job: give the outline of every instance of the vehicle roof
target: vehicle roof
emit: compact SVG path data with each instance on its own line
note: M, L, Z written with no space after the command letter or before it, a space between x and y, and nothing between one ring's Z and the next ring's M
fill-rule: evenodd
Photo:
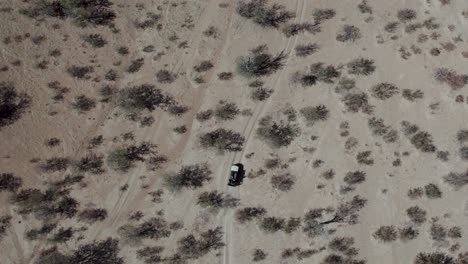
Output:
M236 165L232 165L231 167L231 171L239 171L239 167Z

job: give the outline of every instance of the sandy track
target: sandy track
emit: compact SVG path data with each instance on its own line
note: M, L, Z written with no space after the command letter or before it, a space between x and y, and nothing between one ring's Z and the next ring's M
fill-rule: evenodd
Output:
M256 124L258 120L264 113L273 96L268 99L256 105L254 110L254 114L248 119L247 123L242 132L242 134L245 138L245 144L241 152L233 153L229 154L230 161L222 171L224 172L228 172L231 165L238 162L242 163L245 152L247 149ZM222 263L225 264L237 263L234 252L235 237L233 232L234 220L234 210L230 210L223 213L222 223L224 234L224 241L226 245L224 248L223 259ZM227 176L223 174L218 177L218 182L223 186L218 186L218 187L236 198L240 199L240 187L230 189L226 183ZM301 23L304 18L306 6L306 0L297 0L295 14L301 13L298 18L296 14L296 23ZM284 49L288 57L285 63L286 65L289 63L292 53L297 42L298 36L293 37L295 38L289 38ZM282 79L284 72L284 67L274 81L271 87L276 91L279 83Z

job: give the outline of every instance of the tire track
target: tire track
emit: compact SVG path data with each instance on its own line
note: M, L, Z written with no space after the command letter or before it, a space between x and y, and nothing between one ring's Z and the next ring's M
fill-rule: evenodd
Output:
M229 167L237 161L242 162L244 154L247 149L248 143L252 136L256 124L258 120L263 114L265 110L271 101L271 98L258 104L256 104L254 113L247 123L242 132L245 138L245 144L242 151L229 155L232 156L228 165ZM234 242L233 221L234 211L232 210L228 212L226 210L223 215L223 227L224 241L227 245L224 247L223 264L237 263L235 261L233 246ZM298 35L293 38L289 38L286 46L284 50L288 56L285 64L286 66L281 70L272 87L275 91L285 71L285 69L290 60L292 52L297 43ZM298 23L302 22L305 14L306 4L305 0L296 0L296 14L301 13ZM234 188L233 192L228 192L234 197L240 199L240 192L239 188ZM227 191L229 187L225 184L220 189ZM218 177L225 180L225 177ZM218 181L218 185L223 181ZM223 171L229 171L229 169Z

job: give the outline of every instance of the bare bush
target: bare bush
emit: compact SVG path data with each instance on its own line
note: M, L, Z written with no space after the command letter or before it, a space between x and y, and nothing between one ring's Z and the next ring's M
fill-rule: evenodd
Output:
M124 146L115 148L108 154L107 158L107 162L110 167L115 170L125 172L134 167L135 162L142 162L146 160L148 156L152 156L156 154L155 150L156 146L147 142L143 142L137 145Z
M372 74L375 70L374 61L370 59L360 58L358 58L351 61L347 64L348 72L349 74L356 75L362 75L366 76Z
M440 189L436 184L432 183L425 185L424 188L425 193L428 198L433 199L441 198L442 197L442 193Z
M255 262L264 260L267 256L267 252L266 254L263 250L259 249L255 249L253 253L253 256L252 261L254 261Z
M359 28L355 26L351 25L344 25L341 30L337 35L336 38L337 41L344 42L354 42L359 39L361 38L361 33Z
M244 207L246 208L238 209L236 212L236 218L238 222L243 223L251 221L255 219L258 219L262 217L266 214L266 210L262 207Z
M71 106L80 113L82 113L87 112L96 107L96 103L95 100L88 97L84 95L80 95L76 97L75 98L74 102L71 103Z
M371 92L372 96L381 100L386 100L399 93L399 88L394 85L395 84L385 83L380 83L376 85L375 85L371 88Z
M94 67L90 66L79 66L73 65L67 69L67 72L73 77L79 79L89 79L91 78L90 74L94 72Z
M27 9L23 9L20 13L33 18L43 17L66 18L68 17L72 19L74 24L83 27L90 25L95 26L108 26L112 24L116 16L115 12L111 8L112 2L108 0L93 1L79 0L69 1L62 0L58 1L41 1L33 2L33 6Z
M336 16L336 11L333 9L314 9L312 16L313 16L315 22L320 23L324 21L325 20L329 20Z
M277 122L272 120L271 117L267 116L261 120L256 132L259 138L263 140L268 143L272 147L277 148L289 146L293 140L300 135L300 131L299 127L295 124L288 122L281 121Z
M398 19L402 22L407 22L413 20L417 17L417 12L411 9L401 9L403 10L399 10L397 14Z
M415 223L416 224L421 224L425 222L426 220L426 216L427 212L419 207L417 206L412 206L407 209L406 212L411 221Z
M165 177L165 184L170 190L177 191L181 190L183 188L187 188L194 189L202 187L204 183L209 181L213 178L211 176L212 172L207 164L195 164L189 165L182 166L178 172L170 174Z
M193 67L195 71L199 73L208 71L209 70L214 67L213 63L210 61L202 61L200 64Z
M292 189L293 184L294 186L295 180L296 180L294 176L289 173L285 172L287 173L283 173L272 176L270 181L272 185L273 188L282 191L286 192Z
M295 52L296 56L301 57L306 57L313 54L318 51L319 47L317 44L313 43L309 44L301 45L297 45L295 48Z
M434 72L434 76L436 80L442 83L445 83L455 90L459 89L465 86L468 82L468 75L458 74L453 70L452 70L445 68L437 68Z
M458 190L460 189L467 184L468 184L468 171L466 172L458 173L450 172L448 175L444 176L444 182L445 182L450 185L456 190Z
M146 239L158 240L164 238L169 237L171 233L167 221L160 217L153 217L149 219L136 226L128 224L120 227L118 231L121 236L130 242L137 243L141 240Z
M220 193L216 191L212 191L210 192L205 192L201 193L198 197L197 204L198 204L203 207L214 208L212 209L230 208L234 208L238 206L240 200L231 196L227 194Z
M417 254L414 260L414 264L456 264L454 260L451 256L446 255L446 254L441 252L427 253L422 252Z
M399 236L400 240L404 241L404 242L415 239L419 236L419 231L416 229L412 227L403 227L405 228L400 228L398 232L399 232Z
M131 113L134 112L139 112L143 110L153 111L157 108L167 109L167 107L173 104L174 100L172 96L164 94L161 90L157 88L153 85L147 84L143 84L141 85L128 87L119 91L117 101L117 105L126 111Z
M169 70L159 70L156 74L156 78L159 83L170 83L174 82L177 77L177 75L173 73L168 71Z
M227 130L223 128L219 128L217 129L200 135L199 137L200 145L204 148L213 148L221 152L224 151L234 152L241 151L245 140L243 136L239 133L235 132L231 130Z
M101 174L105 171L102 167L104 164L103 160L103 156L99 156L93 153L90 154L82 158L78 161L75 164L75 166L79 172L89 172L93 174Z
M86 209L82 211L79 215L79 217L80 221L84 221L91 224L100 221L104 221L107 217L108 214L106 209L98 208L95 208L91 209Z
M397 232L395 227L393 226L381 226L373 233L373 237L385 243L391 242L396 240L397 238Z
M39 166L42 171L49 173L51 173L59 171L63 171L67 169L70 162L68 158L61 158L56 157L48 159Z
M238 59L237 64L237 71L243 76L249 78L254 77L258 77L270 75L274 73L284 67L284 63L287 57L287 56L283 51L276 55L272 55L269 53L267 53L267 45L261 45L251 50L249 56L242 56Z
M267 5L267 0L251 0L248 2L240 1L237 7L237 11L239 15L245 18L250 19L255 23L261 26L266 27L279 28L279 26L294 17L294 15L292 12L286 11L284 6L278 4L274 4L270 6Z
M13 192L17 191L22 184L22 179L18 177L11 173L1 173L0 176L0 192L6 191Z
M238 115L240 111L236 104L232 102L229 102L221 101L216 107L214 111L214 116L219 120L230 120L234 119Z
M93 47L96 48L100 48L104 47L107 43L107 41L99 34L91 34L83 36L84 41L88 43Z
M31 98L28 94L24 93L18 93L15 88L11 83L0 82L0 128L7 126L12 124L21 118L25 111L31 104Z

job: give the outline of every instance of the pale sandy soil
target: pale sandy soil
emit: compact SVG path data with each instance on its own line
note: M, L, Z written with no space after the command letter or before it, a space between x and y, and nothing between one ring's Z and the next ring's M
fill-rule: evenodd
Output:
M0 80L14 83L18 90L28 92L33 98L32 105L19 121L0 130L0 172L13 172L24 180L23 188L39 187L46 181L60 179L73 171L45 174L30 159L60 156L76 159L87 153L87 141L102 134L106 142L96 150L105 155L115 144L111 139L127 132L134 132L136 142L149 141L158 145L158 151L170 158L162 170L150 171L142 164L124 174L110 170L99 176L87 175L84 186L75 188L72 193L80 203L80 208L101 207L108 210L107 219L90 226L79 242L75 239L57 246L66 252L80 244L109 237L120 238L116 230L127 222L131 213L140 210L148 217L163 209L166 221L182 221L185 227L171 236L158 241L144 240L144 246L164 245L164 255L175 253L177 238L221 225L225 248L188 263L219 263L230 264L251 263L253 249L260 248L269 254L264 263L320 263L327 251L303 260L293 258L281 260L281 252L286 248L318 248L326 245L334 235L354 237L360 258L370 263L411 263L418 252L448 251L449 246L460 242L459 254L468 248L468 203L465 189L455 191L441 180L448 172L465 170L465 161L460 159L455 135L458 130L467 128L468 104L454 102L457 95L467 96L466 87L456 91L435 81L432 75L435 68L445 67L465 74L468 61L461 53L468 50L467 19L461 14L468 6L463 0L443 6L437 0L389 1L369 1L374 14L361 14L357 8L358 1L275 0L296 13L295 22L310 22L315 8L332 8L336 10L335 18L323 22L321 32L314 35L305 32L287 39L279 30L261 28L236 13L236 1L230 1L227 8L219 8L220 1L164 1L137 1L145 6L140 11L132 1L115 0L117 35L106 28L77 28L67 21L49 19L35 27L34 21L18 14L17 10L26 4L15 0L4 0L0 7L13 7L14 11L0 14L0 36L4 37L28 34L48 37L41 45L34 45L30 39L0 45L0 66L8 65L10 70L0 73ZM306 88L290 82L293 72L305 70L311 63L320 62L337 66L359 57L375 59L376 71L371 76L355 78L357 89L367 92L377 82L392 82L402 89L422 89L424 99L410 102L397 95L383 102L370 96L370 104L375 106L374 116L385 120L385 124L400 131L400 121L407 120L430 132L437 148L451 152L449 162L441 162L434 154L420 153L401 132L397 142L389 144L372 134L368 127L366 114L346 112L340 96L333 91L336 84L321 83ZM310 239L301 232L265 234L254 222L240 225L234 218L235 208L213 212L196 205L198 193L217 189L240 199L241 206L263 206L272 217L302 217L310 208L332 206L357 194L368 199L368 205L361 211L358 225L339 228L336 234ZM102 77L111 67L118 72L117 88L152 82L191 109L179 118L158 110L151 112L156 121L149 127L141 128L139 124L125 119L121 111L110 104L98 103L96 108L84 115L71 110L70 103L76 95L85 94L96 97L98 88L108 82ZM255 130L261 117L284 109L289 104L296 109L323 104L331 111L328 121L309 126L298 116L302 133L290 146L275 150L256 137ZM231 81L218 80L217 73L225 71L235 72L235 60L259 44L267 44L271 52L285 51L289 55L284 68L262 80L275 92L264 102L255 102L250 99L250 81L236 74ZM428 218L438 217L443 225L461 227L464 238L450 241L449 245L437 245L430 238L428 221L421 226L418 238L408 242L380 243L371 234L381 225L405 226L410 223L404 211L413 204L428 210ZM0 214L12 214L12 224L0 242L1 263L34 263L41 251L49 246L47 241L27 241L24 232L40 225L36 219L17 215L6 191L0 195ZM260 169L272 153L286 163L292 157L288 170L297 180L291 191L285 192L273 190L269 178L278 171L268 170L266 175L244 181L244 185L234 188L226 186L230 165L242 161L248 172ZM208 161L213 179L201 189L172 193L165 189L162 203L153 203L147 192L162 189L163 175L179 169L181 165ZM385 24L396 20L396 14L402 7L417 10L419 22L433 16L440 25L439 39L417 44L417 36L421 33L432 34L424 28L408 35L401 27L393 34L384 31ZM219 127L229 128L241 133L246 140L242 151L222 154L200 148L197 135ZM234 101L241 110L249 108L253 114L222 122L212 120L202 123L195 119L196 112L215 107L219 100ZM437 182L443 193L442 199L409 200L407 189ZM368 178L350 194L341 195L339 191L346 171L364 170ZM132 23L149 11L162 14L163 30L137 30ZM70 65L95 65L94 77L100 77L100 81L72 79L65 71ZM336 35L343 24L353 24L361 30L362 37L353 43L336 42ZM47 83L51 81L58 81L70 89L63 103L53 103ZM102 34L109 44L97 50L84 45L80 35L97 32ZM193 66L204 60L211 60L215 67L202 75L206 83L196 84ZM317 43L321 49L307 58L296 57L293 50L298 44ZM346 137L340 137L340 124L348 121L350 135L360 142L352 151L345 151ZM179 74L173 84L158 84L154 73L163 68ZM137 248L121 242L121 253L127 263L144 263L135 256ZM359 151L372 150L373 166L358 165L355 156ZM399 48L414 45L422 49L421 54L413 54L406 60L400 57ZM124 72L132 59L146 58L141 70L133 74ZM63 142L56 148L45 147L44 141L50 137L60 138ZM202 34L211 25L219 29L216 40ZM401 167L392 166L395 154L409 151L409 156L401 156ZM332 168L337 174L333 180L324 180L320 174ZM49 69L39 70L34 65L42 59L50 60ZM189 130L180 136L171 129L185 124ZM126 45L131 53L121 57L115 50ZM448 52L440 46L447 42L455 43L456 49ZM48 52L57 47L63 54L57 58L49 57ZM60 222L65 226L84 226L70 219ZM180 28L189 15L194 28ZM142 48L154 44L155 52L143 53ZM317 158L325 162L319 169L311 165ZM430 55L430 50L437 47L442 51L439 56ZM429 105L439 102L439 109L432 114ZM176 48L181 41L187 41L188 49ZM159 60L152 59L160 50L166 53ZM305 146L317 148L313 154L304 151ZM172 43L168 38L175 33L179 39ZM14 60L21 60L21 66L11 66ZM119 191L124 184L128 184L128 191ZM51 28L54 23L60 24L59 30ZM453 42L457 35L463 41ZM57 110L56 116L47 114ZM311 135L319 136L314 142ZM384 43L378 43L379 35Z

